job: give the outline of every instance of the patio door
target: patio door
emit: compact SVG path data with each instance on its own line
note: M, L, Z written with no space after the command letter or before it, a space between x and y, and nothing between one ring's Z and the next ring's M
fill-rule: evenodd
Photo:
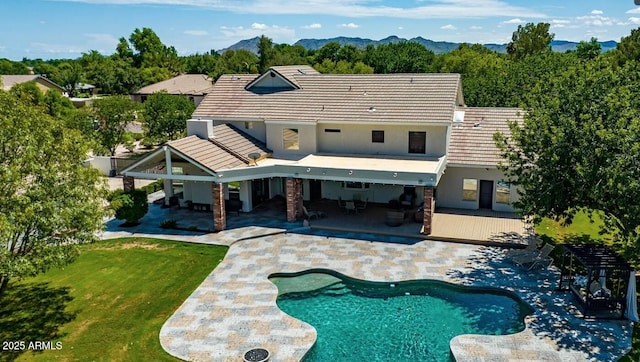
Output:
M493 181L489 180L480 180L479 208L482 209L492 209L493 193Z
M322 181L320 180L309 180L310 192L310 200L314 201L316 200L320 200L322 197Z
M251 187L252 204L253 208L254 208L263 202L269 200L269 179L259 179L257 180L252 180Z

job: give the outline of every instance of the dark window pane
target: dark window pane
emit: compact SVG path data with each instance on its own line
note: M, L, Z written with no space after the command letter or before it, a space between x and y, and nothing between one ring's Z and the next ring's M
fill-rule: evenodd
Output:
M426 132L409 132L409 142L408 153L417 153L424 154L426 151Z

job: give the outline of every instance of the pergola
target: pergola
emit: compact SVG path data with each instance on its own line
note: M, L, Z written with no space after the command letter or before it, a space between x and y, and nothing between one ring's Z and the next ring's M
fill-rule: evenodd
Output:
M559 284L559 290L571 291L580 305L584 316L607 318L622 318L626 317L633 320L638 320L637 313L635 289L635 270L622 257L606 246L597 244L575 244L564 246L561 274Z

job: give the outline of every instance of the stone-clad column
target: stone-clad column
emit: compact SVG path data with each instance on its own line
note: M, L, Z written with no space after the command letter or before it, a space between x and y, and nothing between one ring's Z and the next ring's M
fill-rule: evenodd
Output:
M286 195L287 217L287 222L292 222L296 221L297 217L302 214L302 179L286 178Z
M432 226L433 216L435 206L434 201L434 187L428 186L424 186L424 208L423 223L422 234L431 234L432 230Z
M223 184L219 183L212 183L213 209L214 231L220 231L225 230L226 226L226 215L224 195Z
M135 188L135 181L134 177L128 176L124 176L123 179L123 188L124 192L128 192L134 190Z

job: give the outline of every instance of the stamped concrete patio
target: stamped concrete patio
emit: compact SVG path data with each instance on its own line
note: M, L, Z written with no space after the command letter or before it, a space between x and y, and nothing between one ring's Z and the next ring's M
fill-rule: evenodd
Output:
M435 279L463 285L490 286L512 291L533 307L536 312L526 319L526 328L523 332L506 336L461 335L450 341L451 352L457 361L613 361L630 349L632 328L630 322L623 320L596 321L581 319L570 294L554 291L559 275L558 269L525 271L506 260L502 247L414 239L409 243L384 242L329 236L309 235L313 230L302 227L302 222L290 223L279 220L262 220L264 226L242 226L238 224L220 233L199 233L182 230L165 230L150 222L144 223L136 229L120 230L113 221L109 223L103 238L135 235L231 246L225 258L166 322L160 332L160 342L167 352L181 359L203 361L239 361L244 351L261 345L272 352L272 361L299 361L314 344L316 333L314 328L281 312L276 305L277 289L267 278L274 273L290 273L313 269L330 269L354 278L389 282L416 279ZM158 221L164 218L163 209L153 207L145 219Z

